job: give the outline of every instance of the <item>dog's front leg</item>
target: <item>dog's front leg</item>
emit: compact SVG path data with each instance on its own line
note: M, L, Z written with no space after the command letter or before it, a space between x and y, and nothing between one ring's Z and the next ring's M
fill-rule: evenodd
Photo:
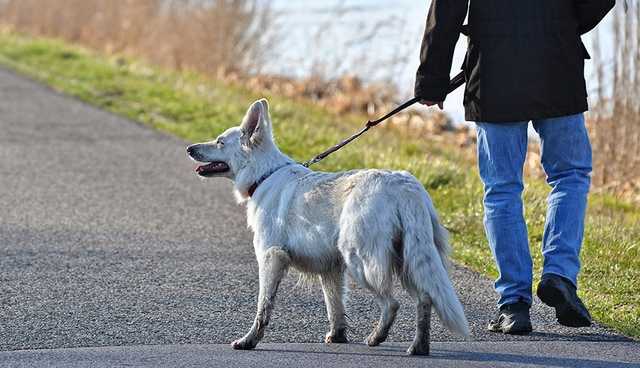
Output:
M270 317L274 304L276 293L279 285L290 263L290 256L283 248L277 247L270 247L264 254L261 260L259 260L259 292L257 308L257 314L251 330L242 338L233 342L231 346L235 349L253 349L262 338L264 334L264 331L269 322Z

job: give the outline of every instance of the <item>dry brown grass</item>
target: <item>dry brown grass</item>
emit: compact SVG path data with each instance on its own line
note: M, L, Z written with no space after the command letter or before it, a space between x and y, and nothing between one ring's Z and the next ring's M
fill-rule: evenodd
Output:
M640 203L640 33L640 6L636 3L625 13L622 6L616 6L613 23L613 38L615 54L612 60L603 60L601 39L596 38L593 46L598 90L593 93L596 98L588 123L594 151L594 168L593 181L596 191L613 192Z
M247 74L258 70L270 48L272 13L268 7L258 7L256 0L213 0L207 3L182 0L5 0L0 9L0 19L18 31L36 35L60 38L108 53L125 53L143 57L155 64L178 69L190 69L214 75L225 75L231 72Z

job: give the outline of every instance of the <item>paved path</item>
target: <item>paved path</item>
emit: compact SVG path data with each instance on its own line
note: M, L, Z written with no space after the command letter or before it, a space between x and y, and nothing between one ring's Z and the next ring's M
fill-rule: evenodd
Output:
M54 92L38 84L0 68L0 351L134 345L199 344L227 344L248 330L254 314L257 289L257 268L244 218L244 210L233 202L229 183L221 180L203 181L195 176L185 153L186 142L94 108ZM437 353L452 357L461 352L469 359L517 360L517 355L505 357L488 354L493 351L507 353L512 345L540 360L547 351L562 366L562 349L582 357L585 345L597 360L612 351L626 351L615 360L640 359L640 344L625 343L626 339L601 327L571 330L557 326L551 309L537 303L531 312L536 332L527 337L508 337L484 331L495 301L490 280L457 266L452 275L472 327L474 344L462 344L436 323L433 333ZM266 333L265 342L312 343L321 341L327 324L319 288L295 288L296 277L291 276L282 284L273 320ZM220 354L227 359L253 359L251 353L234 355L224 346L160 347L5 353L0 357L9 359L81 357L85 354L112 355L123 351L140 359L160 352L183 351L196 364ZM349 312L351 341L361 341L369 332L379 312L370 296L357 289L351 293ZM389 341L410 341L414 330L413 308L406 294L400 293L401 311ZM395 351L396 344L372 350L356 345L340 348L358 353L337 354L334 361L367 359ZM330 347L322 345L286 345L284 350L313 350L304 356L317 356ZM260 346L280 350L282 344ZM586 341L610 341L605 344L582 343ZM490 343L505 340L510 344Z

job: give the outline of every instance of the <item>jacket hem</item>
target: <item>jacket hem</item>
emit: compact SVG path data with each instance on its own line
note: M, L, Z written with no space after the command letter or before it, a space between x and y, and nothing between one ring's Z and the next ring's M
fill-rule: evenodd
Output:
M487 114L477 113L473 111L469 111L469 107L465 107L465 120L472 122L504 123L508 123L524 121L529 121L554 118L572 115L588 111L588 104L586 103L582 106L573 108L569 108L561 110L556 110L552 112L526 112L515 114Z

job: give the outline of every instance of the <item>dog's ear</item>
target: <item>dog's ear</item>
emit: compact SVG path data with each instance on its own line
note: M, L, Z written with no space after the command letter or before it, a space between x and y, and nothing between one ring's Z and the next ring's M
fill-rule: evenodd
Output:
M270 120L267 99L261 99L253 103L246 113L241 125L242 138L241 139L242 143L247 146L258 146L264 139L268 139L270 136Z

